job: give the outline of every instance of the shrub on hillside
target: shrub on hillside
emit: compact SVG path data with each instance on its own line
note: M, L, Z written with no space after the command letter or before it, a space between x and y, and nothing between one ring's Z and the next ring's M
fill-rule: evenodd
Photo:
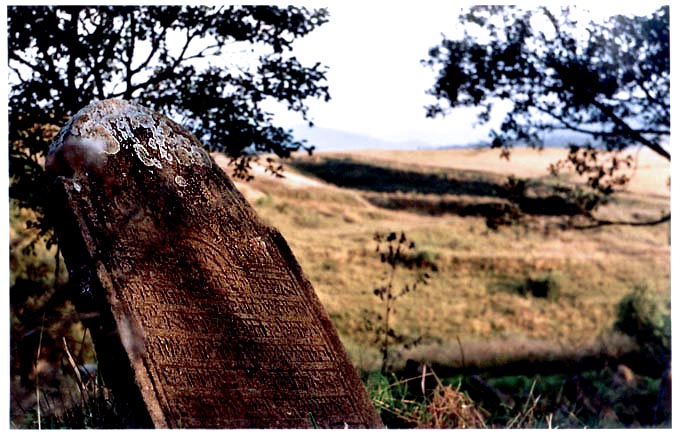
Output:
M492 284L487 288L491 292L502 291L507 292L525 297L530 297L545 299L553 302L557 300L560 296L562 288L562 281L561 276L557 273L549 272L542 275L529 275L517 277L509 276L501 276L498 282Z
M639 346L646 360L662 369L669 364L671 350L670 301L660 302L652 293L646 285L637 285L630 294L626 295L619 303L617 309L617 318L614 325L615 329L633 338Z
M548 273L541 277L535 278L527 277L522 291L524 295L530 295L539 298L544 298L552 301L556 301L560 295L561 285L557 277L553 273Z

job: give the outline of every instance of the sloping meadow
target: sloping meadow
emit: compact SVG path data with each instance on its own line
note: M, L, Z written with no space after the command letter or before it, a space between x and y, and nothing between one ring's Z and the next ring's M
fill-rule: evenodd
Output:
M522 157L536 161L535 151L521 149L506 166L499 168L497 155L484 156L491 171L483 171L478 160L475 170L455 169L456 156L465 164L466 150L439 151L432 165L425 165L419 151L411 152L360 152L353 154L323 154L291 161L287 170L299 179L298 173L315 182L309 186L286 183L286 179L262 178L241 186L251 193L250 199L260 215L283 232L318 292L356 365L367 370L380 366L374 332L366 328L366 312L379 310L381 304L372 291L385 282L385 268L376 253L375 233L403 232L416 243L415 253L437 265L428 282L396 304L392 322L400 331L423 337L418 347L401 355L450 365L463 354L468 362L495 363L523 359L536 354L572 358L585 352L621 354L632 346L613 330L618 303L637 286L644 286L662 301L670 296L669 224L648 227L608 226L585 230L564 227L571 216L568 204L550 204L551 189L576 186L564 177L529 177L525 180L535 201L534 210L525 209L522 220L490 227L489 212L502 211L512 200L507 191L508 176L514 173L536 175L535 165L523 168ZM615 218L652 217L668 210L669 198L664 180L660 180L657 194L622 193L600 208L602 216ZM405 269L396 272L395 283L407 284L415 272ZM544 170L555 155L543 156Z

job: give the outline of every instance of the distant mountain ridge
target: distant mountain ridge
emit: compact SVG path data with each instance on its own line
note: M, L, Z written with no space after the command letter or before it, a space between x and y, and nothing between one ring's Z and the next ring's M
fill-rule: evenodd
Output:
M490 142L479 142L467 144L432 144L424 141L408 140L396 142L358 133L346 131L338 129L319 127L298 126L293 128L293 133L296 139L307 141L309 145L314 145L317 151L348 151L366 149L407 150L465 148L478 148L488 146ZM544 147L564 147L572 143L584 143L590 138L586 135L567 131L555 131L544 136Z
M302 140L306 140L310 145L314 145L318 151L347 151L365 149L413 150L427 148L434 148L437 147L422 141L406 141L396 142L382 139L362 134L329 128L300 126L293 128L293 132L296 139Z

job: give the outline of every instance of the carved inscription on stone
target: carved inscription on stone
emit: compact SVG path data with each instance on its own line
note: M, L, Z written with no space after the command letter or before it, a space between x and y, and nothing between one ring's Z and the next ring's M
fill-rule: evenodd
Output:
M143 405L136 424L160 427L240 428L299 427L378 427L382 426L320 302L279 232L262 224L240 193L193 136L165 117L127 101L108 100L85 107L59 133L50 150L46 166L54 181L54 213L62 217L57 231L74 283L81 284L76 302L82 313L99 315L89 320L105 380L113 381L117 396L129 400L129 405Z

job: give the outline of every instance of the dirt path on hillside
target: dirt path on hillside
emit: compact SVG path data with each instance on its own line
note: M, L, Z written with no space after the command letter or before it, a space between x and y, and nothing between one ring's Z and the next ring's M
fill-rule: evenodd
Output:
M328 186L328 184L292 171L288 168L286 168L282 177L278 177L273 175L267 171L266 166L258 163L253 163L252 169L252 173L255 178L262 179L269 181L274 181L290 188L294 188L317 187ZM220 153L211 153L216 163L228 174L232 173L229 167L229 158ZM242 185L244 184L236 181L238 185L239 183Z

